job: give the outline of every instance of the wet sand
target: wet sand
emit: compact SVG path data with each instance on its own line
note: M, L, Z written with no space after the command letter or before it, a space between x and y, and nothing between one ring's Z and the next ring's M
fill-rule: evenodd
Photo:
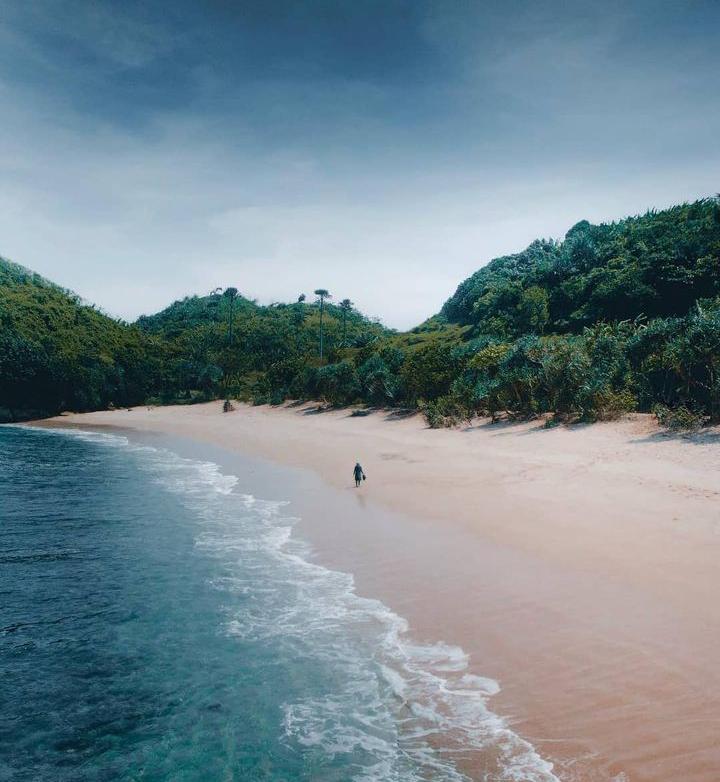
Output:
M420 418L396 419L381 413L355 418L346 411L316 413L312 407L271 409L240 406L231 414L222 415L220 404L94 413L56 418L59 425L116 426L143 432L169 434L308 471L308 492L298 503L305 533L325 563L355 573L359 592L379 598L408 619L418 639L459 644L470 654L473 672L499 680L502 690L488 705L549 759L562 780L583 780L716 782L720 777L720 498L720 449L714 432L690 439L665 437L645 415L618 423L546 430L537 423L489 426L486 422L462 431L428 431ZM360 490L354 489L351 472L356 458L361 461L369 479Z

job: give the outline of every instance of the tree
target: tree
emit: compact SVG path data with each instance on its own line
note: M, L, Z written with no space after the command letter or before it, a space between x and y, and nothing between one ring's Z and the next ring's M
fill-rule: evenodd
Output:
M531 286L522 292L519 303L516 308L516 325L519 333L533 333L542 334L549 319L549 298L547 292L539 286Z
M720 418L720 308L716 302L715 306L705 307L698 304L695 311L685 318L685 328L669 341L665 349L665 360L674 370L688 405L695 404L710 414L711 423L717 423Z
M229 305L229 311L228 315L229 323L228 340L229 344L232 344L233 338L233 330L234 308L235 301L238 296L238 290L232 286L225 289L223 295L228 299Z
M353 306L353 302L347 298L344 298L340 303L340 307L342 311L342 325L343 335L342 340L344 346L346 343L347 321L347 314L351 311Z
M319 354L321 361L323 357L323 325L324 305L325 299L332 298L332 297L328 290L324 289L318 289L313 292L319 297L320 311L320 331Z

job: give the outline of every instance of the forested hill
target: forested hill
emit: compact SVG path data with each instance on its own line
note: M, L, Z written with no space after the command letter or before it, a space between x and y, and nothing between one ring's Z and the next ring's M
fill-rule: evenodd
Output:
M143 333L159 341L162 346L163 373L158 394L162 402L196 397L198 392L205 396L219 395L265 398L279 401L293 393L299 396L311 393L308 378L314 377L321 367L334 365L342 355L371 345L392 332L358 312L347 298L339 306L324 300L322 309L323 358L319 356L321 308L318 302L308 303L304 297L292 304L281 303L262 306L242 296L233 287L203 297L193 296L175 302L158 314L139 318L137 324Z
M157 360L147 341L138 329L116 321L84 303L76 296L23 267L0 258L0 420L44 415L67 408L81 410L102 408L111 403L125 405L142 403L151 389Z
M146 333L167 336L176 336L186 330L214 323L225 322L228 316L229 298L221 296L219 292L204 296L190 296L174 302L159 313L141 316L137 321L137 325ZM239 294L233 298L233 308L236 316L241 313L246 314L254 314L259 308L256 303Z
M319 399L335 405L358 403L422 410L431 426L450 425L480 415L526 418L549 411L555 421L609 419L633 410L652 411L671 427L720 422L720 199L714 198L608 224L577 223L562 241L536 241L523 252L494 260L460 285L440 314L407 333L397 333L361 315L348 298L338 303L325 290L316 300L262 306L231 288L178 300L158 314L145 316L132 325L111 319L73 294L16 265L0 259L0 422L50 414L66 409L83 410L141 403L183 403L220 398L239 398L272 405L288 399Z
M10 287L8 286L30 285L40 288L51 288L57 291L63 291L63 289L40 275L18 264L12 262L0 256L0 286Z
M334 365L341 352L358 351L393 333L359 313L348 299L337 306L325 300L322 307L323 357L318 356L321 308L316 302L261 306L230 288L203 297L193 296L175 302L158 314L140 317L135 325L112 319L75 295L21 266L0 258L0 422L50 415L66 409L81 411L153 402L160 403L200 401L226 395L276 399L290 393L291 384L296 393L310 393L308 385L322 368Z
M461 284L441 310L447 320L474 325L478 332L508 336L518 336L525 333L555 333L578 332L593 323L632 320L642 315L649 318L685 315L698 300L712 298L720 293L720 198L712 198L606 224L593 225L586 221L579 222L568 231L563 241L537 240L522 252L493 260Z

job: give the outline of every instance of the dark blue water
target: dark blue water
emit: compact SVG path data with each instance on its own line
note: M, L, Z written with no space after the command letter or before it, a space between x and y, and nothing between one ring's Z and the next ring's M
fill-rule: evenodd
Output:
M449 646L415 646L406 638L404 622L378 602L356 597L351 577L308 562L306 546L291 537L292 520L282 502L257 499L234 490L236 480L211 463L184 459L166 450L134 445L123 437L0 427L0 780L65 782L71 780L319 780L388 780L551 779L547 765L484 707L492 683L467 675L463 651Z

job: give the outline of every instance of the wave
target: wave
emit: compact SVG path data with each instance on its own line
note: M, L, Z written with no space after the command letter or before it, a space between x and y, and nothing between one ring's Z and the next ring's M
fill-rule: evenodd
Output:
M349 771L343 777L362 782L411 782L425 780L452 782L479 779L501 782L556 782L553 766L488 707L488 699L500 691L497 681L470 673L468 656L460 647L444 643L424 644L413 641L406 621L380 601L357 595L353 575L313 563L311 546L291 534L297 519L287 514L287 501L263 500L237 490L238 476L224 474L215 462L186 459L166 449L134 444L126 436L71 429L41 429L45 433L68 436L135 453L149 476L162 488L177 495L195 512L198 522L195 544L204 554L218 558L222 566L209 585L220 593L236 596L222 631L232 638L283 650L291 660L302 654L324 668L326 680L309 695L281 703L283 734L277 739L303 752L316 753L340 763L346 758Z

